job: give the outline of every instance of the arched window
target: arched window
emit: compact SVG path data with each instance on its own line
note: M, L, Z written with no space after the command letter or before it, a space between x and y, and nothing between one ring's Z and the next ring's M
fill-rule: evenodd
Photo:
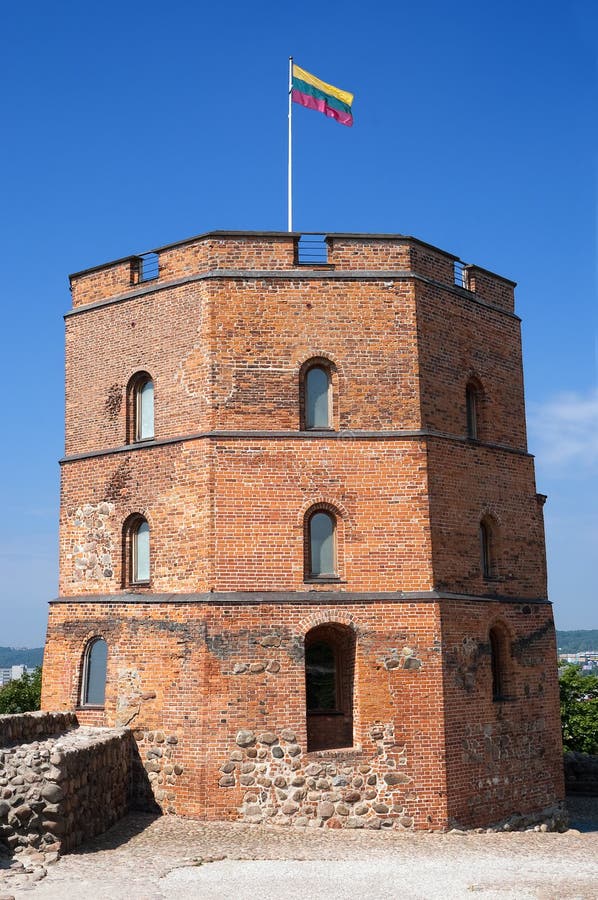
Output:
M334 623L318 626L310 631L305 637L305 668L308 751L353 746L353 703L355 660L355 635L349 627Z
M150 375L146 372L138 372L130 379L127 392L128 400L128 442L135 442L154 439L154 384Z
M490 629L489 634L492 686L492 695L493 701L501 701L509 698L510 690L510 641L505 628L497 624Z
M306 430L328 429L332 428L332 395L331 374L329 368L323 365L318 364L309 366L305 372L303 380L303 412L304 426Z
M126 521L123 530L123 557L124 585L141 585L150 583L150 530L147 520L136 513Z
M480 383L475 379L470 379L466 387L466 418L467 436L469 439L476 440L480 438L480 429L482 390Z
M487 516L480 522L479 529L480 553L480 560L482 575L484 579L492 579L495 574L495 550L494 527Z
M329 512L321 509L317 509L308 515L306 532L307 546L306 551L307 573L310 578L334 578L338 577L336 572L337 566L336 539L336 518Z
M84 654L83 663L81 701L82 706L103 706L105 701L105 691L107 668L107 643L101 638L94 638L87 646Z

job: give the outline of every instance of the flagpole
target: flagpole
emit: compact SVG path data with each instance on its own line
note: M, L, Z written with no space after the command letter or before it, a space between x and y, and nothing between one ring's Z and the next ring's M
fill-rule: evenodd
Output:
M292 84L293 58L289 56L289 77L288 100L288 232L292 232Z

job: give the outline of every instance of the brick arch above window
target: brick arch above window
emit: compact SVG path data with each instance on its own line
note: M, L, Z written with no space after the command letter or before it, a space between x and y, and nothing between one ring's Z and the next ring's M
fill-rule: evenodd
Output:
M311 499L305 501L299 509L297 515L297 524L301 526L307 513L312 509L321 508L329 511L342 519L348 529L352 528L352 521L349 512L343 503L327 495L312 495Z
M340 379L344 380L346 377L344 370L342 359L326 348L310 348L310 352L302 352L295 357L294 363L299 373L308 365L318 361L327 364L335 369Z
M347 627L357 632L358 626L354 619L354 615L341 608L334 608L328 607L325 609L319 610L310 614L304 618L299 620L297 624L296 634L303 639L309 631L319 626L324 625Z

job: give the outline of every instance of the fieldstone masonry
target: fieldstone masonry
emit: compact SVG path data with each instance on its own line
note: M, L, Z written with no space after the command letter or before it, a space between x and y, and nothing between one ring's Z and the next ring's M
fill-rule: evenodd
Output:
M256 823L340 828L390 828L413 829L414 817L408 813L417 802L417 792L412 789L412 778L399 769L407 763L405 748L395 744L393 724L372 726L371 736L376 745L377 755L371 760L357 748L340 751L322 751L306 755L294 732L283 729L279 735L269 732L255 734L249 729L239 731L236 740L237 747L229 753L229 761L222 765L219 786L225 788L239 785L246 789L239 812L245 822Z
M178 738L176 734L167 734L160 730L137 729L132 733L137 745L139 757L135 759L132 789L132 803L136 809L162 809L167 813L175 813L176 788L184 771L184 767L176 758L175 754Z
M74 714L27 714L18 716L0 716L0 848L9 853L35 850L39 854L49 853L53 854L72 849L111 826L128 811L131 776L131 735L124 729L78 727Z
M106 502L93 505L88 503L67 512L72 525L75 537L68 557L72 562L75 578L79 581L98 581L112 576L114 566L113 555L114 551L112 535L107 523L114 509L114 504Z

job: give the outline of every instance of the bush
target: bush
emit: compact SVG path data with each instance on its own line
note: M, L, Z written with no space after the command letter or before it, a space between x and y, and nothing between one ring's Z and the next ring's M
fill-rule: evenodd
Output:
M41 667L37 667L32 674L26 673L20 678L10 682L0 689L0 714L12 714L36 710L40 709L41 697Z
M577 665L568 664L559 677L561 715L564 750L582 752L590 754L598 754L598 676L583 674Z

